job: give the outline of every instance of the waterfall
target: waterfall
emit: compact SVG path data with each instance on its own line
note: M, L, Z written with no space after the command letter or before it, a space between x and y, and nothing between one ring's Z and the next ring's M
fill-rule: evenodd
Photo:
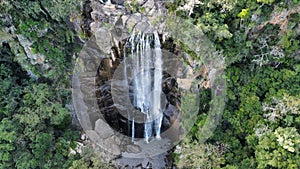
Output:
M156 118L154 122L155 122L155 126L154 126L157 139L158 138L160 138L160 133L162 118L161 104L162 82L162 55L160 42L159 37L157 32L154 32L154 36L155 58L154 68L155 66L154 77L154 86L153 109L153 113L155 118Z
M155 135L157 139L160 138L161 127L162 119L161 103L162 83L162 55L160 42L159 37L157 31L152 34L145 34L140 32L136 35L133 33L127 43L128 43L131 48L131 56L133 60L132 71L134 76L132 84L133 89L132 93L133 97L133 105L143 113L145 113L144 136L147 143L151 137ZM132 121L131 125L132 141L134 138L134 117L132 117L128 114L131 119L127 119ZM124 68L124 74L128 72L125 65ZM127 56L124 52L124 58Z

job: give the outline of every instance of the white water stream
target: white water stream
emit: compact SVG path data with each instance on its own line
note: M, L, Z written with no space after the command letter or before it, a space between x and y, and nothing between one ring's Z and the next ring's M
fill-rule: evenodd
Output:
M144 137L147 143L151 137L155 135L157 139L160 138L160 135L163 115L161 109L162 80L162 63L163 65L160 40L157 31L152 34L145 34L140 32L136 35L133 33L128 42L131 49L131 54L133 61L132 69L134 76L132 86L133 84L133 103L136 108L140 109L141 112L145 114L146 119L144 125ZM131 125L132 133L132 140L134 140L135 134L134 121L134 117L131 117L128 113L128 120L132 121ZM124 69L124 73L126 77L127 72L127 68L125 64Z

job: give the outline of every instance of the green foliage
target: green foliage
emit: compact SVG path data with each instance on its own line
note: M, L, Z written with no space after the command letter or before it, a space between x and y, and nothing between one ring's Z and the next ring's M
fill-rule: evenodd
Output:
M292 54L299 49L299 41L295 39L300 35L296 35L298 34L294 31L290 30L280 39L282 40L278 43L282 45L282 48L286 50L287 52L287 54Z
M255 152L258 163L258 168L265 168L272 167L285 169L288 168L295 169L300 167L300 152L299 150L300 136L296 128L290 127L292 128L283 128L279 127L279 128L275 130L276 131L266 135L265 135L261 138Z
M38 77L51 79L55 83L62 88L67 87L68 82L69 80L66 75L70 73L72 65L71 63L74 53L80 51L80 45L75 43L75 35L71 29L66 24L68 14L75 12L79 1L65 1L59 0L51 1L30 1L26 0L24 1L8 1L13 5L14 9L8 12L8 13L13 19L12 25L8 25L8 27L13 25L16 29L15 33L20 34L32 44L30 47L31 51L36 54L45 56L44 59L39 60L39 64L32 65L27 59L26 55L22 49L12 48L19 61L24 69L29 70Z
M41 1L41 3L40 5L44 7L45 12L48 12L52 19L59 21L67 19L69 17L70 13L72 13L77 10L78 10L79 6L80 0L53 0L51 1Z
M23 113L15 115L15 118L19 120L20 123L25 125L26 127L33 128L37 127L41 124L45 124L46 120L50 125L63 128L69 123L69 115L67 109L63 107L60 101L61 99L58 91L49 87L48 85L44 84L40 84L36 85L34 84L31 86L25 88L23 92L24 94L20 109L18 110ZM48 126L40 126L43 128Z
M239 17L243 19L248 18L250 14L249 13L249 9L248 8L246 9L242 9L242 11L238 14L238 18Z
M274 133L280 146L282 146L282 147L290 152L298 152L299 154L300 148L300 137L299 133L298 133L296 128L292 127L284 128L280 127L275 130L275 133Z
M258 0L198 1L175 0L166 2L171 15L181 16L181 28L176 25L170 25L176 29L183 51L188 53L193 59L206 63L208 51L216 48L224 54L227 64L226 74L228 98L222 120L212 137L204 144L200 144L202 138L206 138L210 128L206 130L200 130L208 118L209 105L217 106L221 98L217 98L210 104L210 90L201 91L200 98L196 94L184 95L181 117L188 120L180 122L184 128L195 123L188 136L177 148L175 152L175 164L182 168L225 168L229 169L244 168L299 168L300 161L299 146L300 138L299 134L300 126L299 108L300 78L300 63L297 59L299 52L299 13L293 13L276 21L276 16L282 12L292 11L299 2L297 0L291 1ZM69 85L69 78L72 68L72 56L78 51L75 34L66 24L68 14L77 9L78 1L69 0L39 1L25 0L21 1L3 0L0 3L0 24L6 29L1 29L0 74L0 168L112 168L109 164L102 163L100 156L93 152L85 153L81 159L78 155L69 155L70 148L76 147L75 141L78 137L78 133L68 129L70 122L69 111L64 107L70 100ZM33 53L46 56L42 64L31 65L23 49L10 33L1 33L9 27L16 27L15 33L22 35L32 43L31 48ZM128 1L126 5L127 11L145 13L144 9L140 7L137 1ZM35 81L30 79L24 70L29 70L38 77ZM196 117L190 117L190 112L198 111L197 105L200 101L199 113ZM199 45L200 40L206 40L204 45ZM205 52L198 57L200 49ZM45 68L46 63L51 68ZM199 29L190 29L192 26ZM12 18L12 23L7 17ZM212 118L211 123L215 122Z
M133 13L138 13L136 12L144 13L145 15L145 11L144 7L143 7L135 0L131 0L133 1L127 1L125 2L125 6L127 11Z
M67 168L75 158L69 155L69 150L75 139L78 139L78 133L70 130L65 130L70 124L70 117L69 112L64 106L68 101L64 91L52 85L36 81L32 81L22 69L18 63L14 61L14 56L8 43L3 43L0 47L1 56L0 63L0 121L0 168L58 168ZM71 138L69 135L73 135Z
M2 12L0 13L5 14L10 10L11 10L12 6L12 4L8 1L10 0L3 0L1 1L0 2L0 8Z
M276 0L257 0L257 2L259 2L267 4L271 4Z
M221 123L216 130L213 137L208 140L207 145L220 141L228 145L231 149L224 154L224 160L219 167L226 168L298 168L299 160L295 145L300 145L297 141L300 127L298 114L299 110L300 77L299 70L299 58L297 59L299 51L299 13L292 14L286 18L274 19L275 16L281 13L287 13L295 10L293 3L298 3L289 1L282 2L273 0L267 1L251 1L247 0L241 1L192 1L178 0L173 3L167 3L170 14L184 18L181 23L185 24L185 29L180 28L180 34L184 34L187 40L190 34L197 35L196 33L184 33L191 27L196 25L208 38L213 44L210 48L216 47L225 57L228 66L226 70L227 84L227 94L228 98ZM182 142L184 153L176 156L177 166L181 161L181 166L193 164L190 168L200 167L196 164L204 158L196 153L202 154L201 145L194 144L193 141L198 141L205 132L201 130L208 116L204 113L197 116L189 136L190 141ZM189 53L196 61L200 56L194 50L200 48L205 50L207 46L193 47L193 40L188 44L181 44L183 51ZM294 141L280 142L276 140L282 138ZM209 57L208 52L204 56ZM180 161L179 157L185 159ZM292 145L290 147L284 144ZM275 119L271 120L274 115Z
M15 11L13 12L18 12L16 11L22 12L24 19L25 18L31 18L31 17L38 20L42 13L44 19L52 19L56 21L65 21L69 15L71 13L77 10L80 1L78 0L62 0L44 1L46 0L38 1L33 1L27 0L19 1L7 0L7 3L9 3L13 5Z
M102 159L102 157L99 152L96 151L89 147L86 147L83 152L82 158L78 160L73 161L73 162L69 169L98 169L102 168L107 169L113 169L117 167L112 164L103 162Z
M205 168L203 169L219 168L224 162L224 157L223 155L227 148L226 145L222 144L213 145L209 144L187 143L182 143L181 145L176 147L175 154L175 158L176 166L179 168Z
M182 118L185 120L181 121L181 124L184 129L189 129L192 125L194 121L196 116L197 116L199 109L198 105L199 101L197 93L193 93L185 92L187 93L182 93L183 99L182 98L181 108L181 112Z
M228 89L227 91L229 99L227 103L227 110L224 110L222 127L218 128L215 133L214 140L225 140L225 143L229 144L233 151L230 153L226 153L226 160L231 165L238 163L241 168L256 168L257 158L261 158L263 155L259 157L254 154L257 150L258 141L259 125L266 125L270 127L260 131L267 134L269 130L274 130L280 126L292 126L298 124L295 120L296 116L291 113L287 113L287 116L279 120L272 122L267 121L267 113L262 110L266 107L262 102L271 102L274 109L273 97L282 98L287 98L281 102L286 106L280 106L279 112L284 112L283 107L289 111L298 111L296 107L298 103L297 99L298 95L294 96L289 96L299 93L299 74L295 72L293 68L274 69L273 67L269 66L253 69L252 70L250 65L249 67L237 65L227 69L227 75L228 79L227 84ZM286 155L284 158L289 158Z
M0 167L1 169L8 168L12 167L12 164L9 162L12 161L12 157L11 154L15 149L14 145L12 144L16 138L17 137L13 122L7 118L3 118L2 120L1 118L0 133Z

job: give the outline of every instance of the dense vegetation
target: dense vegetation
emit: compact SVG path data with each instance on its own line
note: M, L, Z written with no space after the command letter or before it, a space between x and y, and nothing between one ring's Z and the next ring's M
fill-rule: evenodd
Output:
M185 140L177 146L174 155L175 164L180 168L212 168L243 169L270 168L295 169L300 168L300 52L299 44L300 38L300 17L298 0L287 0L283 1L275 0L224 0L214 1L206 0L200 1L177 0L166 3L171 15L176 15L201 28L217 49L226 59L227 100L222 119L212 137L204 144L199 143L198 129L202 127L207 115L208 109L207 104L210 97L210 90L202 90L201 96L203 101L195 125ZM80 158L79 154L71 155L69 149L77 147L75 141L79 138L79 132L71 127L70 108L70 77L72 69L72 61L81 47L75 32L68 27L68 16L71 11L76 11L79 0L59 0L51 1L41 0L37 1L25 0L20 1L4 0L0 2L0 78L0 168L89 168L107 168L97 159L101 158L91 153ZM27 56L29 52L24 49L29 42L31 59Z
M1 1L1 10L0 21L1 25L0 64L0 131L0 168L6 169L11 168L68 168L74 159L78 159L80 155L69 155L70 148L76 147L75 141L79 138L79 132L70 128L71 121L70 112L68 106L70 102L70 81L69 76L72 72L72 55L80 49L74 42L73 32L66 25L67 16L70 10L66 10L63 3L70 4L65 1L57 1L56 3L47 5L48 1ZM25 50L27 42L30 42L31 58L26 56L30 54ZM44 6L53 6L54 8L45 9ZM57 8L64 8L57 12Z
M216 47L226 58L227 99L221 122L214 134L204 145L198 143L198 133L195 129L190 132L190 137L178 146L175 152L176 166L190 168L266 168L300 168L300 140L299 135L300 123L300 74L299 41L300 37L299 28L299 1L293 1L236 1L195 1L194 4L188 1L179 0L169 4L169 8L173 14L184 18L203 30ZM199 113L197 121L195 125L197 129L201 128L207 116L207 110L202 108Z

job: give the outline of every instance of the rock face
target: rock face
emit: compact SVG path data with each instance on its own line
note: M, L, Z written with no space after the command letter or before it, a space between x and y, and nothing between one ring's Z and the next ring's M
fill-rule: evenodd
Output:
M118 44L123 40L129 37L129 36L133 30L147 32L152 32L155 28L159 34L166 34L165 30L164 15L166 15L167 11L162 2L156 2L153 0L139 0L134 2L141 6L134 5L132 1L126 0L122 0L100 1L93 0L90 4L91 10L91 16L93 20L90 24L91 31L96 37L96 41L102 45L104 45L102 49L104 53L108 54L112 52L111 51L109 43ZM114 38L111 38L110 34L114 34Z
M157 19L162 13L164 6L156 5L154 1L137 1L145 11L145 13L132 13L132 9L127 9L126 5L132 1L112 0L110 4L109 1L102 1L91 0L90 5L90 14L93 21L89 24L92 35L91 39L87 41L80 54L78 65L73 78L73 99L76 102L75 107L79 121L85 132L87 138L93 142L96 147L109 159L113 159L121 155L128 154L140 154L140 158L147 152L143 151L143 147L132 142L131 137L127 137L122 134L128 132L128 120L124 117L120 115L115 106L111 93L111 87L110 82L113 77L115 71L123 59L123 48L126 41L130 36L133 31L140 31L152 33L156 29L161 35L163 32L163 23L160 27L161 22ZM173 82L167 80L163 83L171 83L165 90L167 96L177 95L176 86ZM165 163L156 162L149 160L145 166L156 165L164 167ZM168 125L172 124L172 113L170 113L166 119L168 120ZM137 129L142 128L144 125L137 126L136 133L143 133L144 132ZM138 137L143 137L143 134L137 136ZM163 145L166 149L169 146ZM167 125L163 128L168 129ZM165 159L161 158L162 162Z
M111 36L110 31L106 30L108 29L102 28L104 29L100 29L95 32L96 42L100 49L103 53L107 54L111 53L112 44L111 40Z
M173 124L177 118L179 114L179 112L177 108L175 108L177 107L171 104L168 104L167 107L164 112L164 117L168 120L168 124Z
M92 35L91 39L87 41L80 55L77 68L74 74L73 83L74 88L73 97L79 104L77 107L79 120L85 131L86 135L94 144L105 152L110 159L120 156L133 155L131 154L145 155L145 147L130 138L130 127L133 122L128 122L127 118L118 112L121 111L129 115L127 108L117 107L112 96L112 81L116 71L120 64L124 59L123 53L126 49L125 45L127 40L133 32L137 32L152 33L155 29L163 38L169 34L166 28L166 9L161 1L147 0L140 0L134 1L141 6L133 5L133 1L123 0L115 0L107 1L91 0L90 5L90 15L93 20L89 25ZM179 99L181 96L180 90L189 90L195 79L192 67L197 66L187 55L186 59L190 66L185 67L181 64L178 64L182 54L181 51L177 51L176 59L172 58L175 55L167 52L176 49L171 45L170 50L164 51L163 56L164 63L163 67L168 67L168 72L164 72L163 79L163 92L165 96L163 115L163 130L171 129L168 135L174 135L174 140L176 140L180 129L179 116L179 109L181 105ZM138 159L136 164L130 166L157 166L157 168L164 168L157 160L152 161L149 159L142 160ZM137 134L142 132L137 129L143 127L143 124L135 124ZM119 100L127 101L122 96L118 96ZM160 161L164 161L164 157L160 156ZM116 85L123 85L120 80ZM158 145L164 148L168 146L165 145ZM162 135L163 139L168 137L166 135ZM135 137L143 137L143 135L137 135Z
M127 145L126 150L128 153L137 153L141 152L141 148L137 145Z
M133 144L130 137L125 137L119 134L118 131L122 133L125 127L121 127L122 130L118 130L122 120L126 123L126 119L120 117L114 106L114 102L111 95L111 87L109 82L116 68L122 59L122 48L126 39L129 37L133 30L137 31L152 32L154 28L149 16L139 13L133 14L125 8L125 3L131 3L130 1L112 0L110 5L107 1L90 1L90 8L84 11L90 11L91 18L93 19L89 26L93 37L84 46L79 58L76 76L73 77L73 99L76 102L75 107L81 126L84 128L87 138L93 142L95 146L99 147L106 157L112 159L118 157L124 152L133 154L142 152L142 148L138 145ZM145 5L145 11L149 12L154 10L154 0L150 3L142 1L138 1L141 5Z

